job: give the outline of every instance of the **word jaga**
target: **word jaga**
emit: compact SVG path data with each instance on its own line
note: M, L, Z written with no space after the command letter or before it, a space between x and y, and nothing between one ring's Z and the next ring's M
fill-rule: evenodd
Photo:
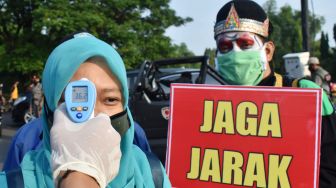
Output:
M261 110L260 119L258 119L258 108L256 104L252 102L242 102L238 104L235 112L235 123L234 120L232 102L230 101L218 101L217 107L214 112L214 101L210 101L206 100L204 103L204 107L203 124L200 128L200 132L208 133L227 134L238 134L244 136L250 136L267 137L269 136L277 138L281 138L281 130L279 109L278 104L274 103L264 103Z

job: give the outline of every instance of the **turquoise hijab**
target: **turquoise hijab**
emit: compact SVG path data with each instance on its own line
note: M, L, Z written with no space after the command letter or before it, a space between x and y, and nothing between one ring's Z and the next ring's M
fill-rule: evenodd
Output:
M122 88L122 93L124 100L124 107L127 111L131 122L131 126L122 138L121 145L122 157L119 172L115 179L107 185L111 188L136 187L154 187L153 180L150 167L146 156L137 146L133 145L134 129L133 120L127 105L128 103L128 92L126 72L124 64L119 54L111 46L104 42L87 33L82 33L56 47L47 60L43 74L43 89L46 101L51 111L56 109L62 93L69 81L80 65L88 59L94 56L98 56L104 58L107 63L110 70L116 77L119 81ZM44 123L43 128L43 148L39 150L30 152L26 154L21 164L24 179L26 187L53 187L54 185L52 178L52 171L50 167L50 135L45 114L43 114ZM164 187L170 187L169 179L164 174Z

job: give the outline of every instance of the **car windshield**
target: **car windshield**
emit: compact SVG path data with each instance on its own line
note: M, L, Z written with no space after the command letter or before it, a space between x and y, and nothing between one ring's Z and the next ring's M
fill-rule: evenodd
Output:
M139 71L140 70L128 70L127 73L127 77L128 87L129 89L133 88L137 78Z
M164 84L167 83L195 83L199 76L199 70L189 70L191 74L191 82L186 82L188 81L183 82L179 82L183 76L181 74L183 73L179 72L176 72L174 73L160 78L160 82L159 82L161 87L164 91L166 95L169 95L170 93L170 84ZM222 85L219 81L214 78L209 72L207 72L204 85L205 84L218 85Z
M140 69L136 70L131 70L127 71L128 80L128 84L130 92L130 95L139 93L143 93L148 100L155 101L169 100L170 92L170 87L172 83L200 84L208 84L219 85L224 84L220 77L216 74L216 71L207 64L207 56L203 56L195 57L175 59L167 59L156 61L146 61L142 64Z

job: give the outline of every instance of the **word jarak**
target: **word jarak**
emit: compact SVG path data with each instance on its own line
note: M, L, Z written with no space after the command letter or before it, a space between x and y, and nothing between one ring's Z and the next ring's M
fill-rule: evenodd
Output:
M223 162L220 162L219 150L215 149L204 149L203 153L200 147L192 147L191 156L190 170L187 174L187 178L193 180L198 179L202 181L234 185L265 187L272 188L279 187L291 187L287 172L293 156L282 156L271 154L267 156L269 165L265 168L265 163L264 154L260 153L249 153L246 161L245 161L242 153L235 151L223 151ZM204 103L204 111L203 124L200 128L200 132L204 133L231 134L238 134L244 136L252 136L281 138L281 132L278 103L263 103L258 127L258 109L257 105L251 102L242 102L236 106L236 121L234 125L233 116L233 109L231 101L219 101L215 112L213 111L214 107L214 101L206 101ZM205 154L201 160L201 153ZM243 170L244 162L246 162L246 166ZM223 164L222 170L220 164Z

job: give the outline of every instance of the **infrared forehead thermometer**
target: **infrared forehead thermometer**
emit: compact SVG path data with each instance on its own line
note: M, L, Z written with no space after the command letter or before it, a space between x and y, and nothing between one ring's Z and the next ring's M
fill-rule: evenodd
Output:
M85 78L82 78L81 80L70 82L67 86L65 90L65 97L66 109L68 114L70 118L73 122L78 123L84 122L94 117L94 110L96 98L96 89L94 84L89 80Z

